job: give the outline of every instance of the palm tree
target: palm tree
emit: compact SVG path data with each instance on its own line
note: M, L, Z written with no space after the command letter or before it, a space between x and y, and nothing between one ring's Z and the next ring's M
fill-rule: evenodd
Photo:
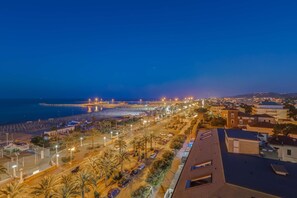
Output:
M101 181L101 177L95 175L91 177L91 186L94 192L94 198L98 198L100 197L100 193L97 191L97 188L99 184Z
M98 158L97 162L98 168L102 171L102 175L104 175L105 181L105 186L107 186L107 181L109 178L113 173L116 168L115 157L115 156L112 150L108 149L104 151L103 155L99 158Z
M85 193L89 191L89 188L88 188L91 184L91 176L88 172L84 170L85 171L80 172L77 176L76 179L76 183L80 190L81 196L83 198L85 197Z
M153 141L158 137L152 133L150 133L149 138L150 146L150 150L153 150Z
M73 178L72 175L63 175L61 179L61 186L54 195L54 197L61 198L73 198L80 194L77 188L78 187Z
M43 178L42 178L38 186L33 187L33 191L30 193L37 196L39 196L43 195L44 198L48 198L52 197L52 196L55 192L59 184L60 184L58 179L54 176L47 176Z
M119 138L119 139L115 141L115 147L119 149L119 153L121 153L125 151L127 147L127 143L121 138Z
M93 127L90 131L91 136L91 140L92 150L94 147L94 141L95 135L99 132L94 128Z
M0 165L0 176L4 174L9 175L7 170L1 163ZM1 176L0 178L1 180Z
M118 164L120 164L121 172L123 172L124 161L130 161L129 157L129 153L125 151L121 152L119 152L116 156Z
M144 147L145 153L145 158L147 158L147 145L149 140L149 136L148 136L145 134L141 139Z
M20 198L26 196L27 192L27 190L23 184L19 182L14 182L7 184L5 187L0 190L0 197L3 198Z
M88 158L88 161L87 166L95 175L99 175L100 174L100 170L98 166L98 158L92 157L94 158Z
M124 161L129 160L129 154L126 152L127 144L121 137L120 139L116 140L115 145L115 147L119 149L118 151L119 151L117 155L116 156L117 160L121 167L121 172L123 172L123 165Z

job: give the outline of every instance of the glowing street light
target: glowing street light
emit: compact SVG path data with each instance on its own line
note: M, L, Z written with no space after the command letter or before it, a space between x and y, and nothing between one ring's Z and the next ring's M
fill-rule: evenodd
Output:
M111 139L113 135L113 134L112 130L110 133L111 135Z
M119 139L119 133L117 131L116 136L117 134L117 139Z

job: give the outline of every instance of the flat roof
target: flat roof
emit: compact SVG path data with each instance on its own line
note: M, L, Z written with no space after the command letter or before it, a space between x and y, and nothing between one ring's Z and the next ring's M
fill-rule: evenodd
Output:
M245 131L238 129L224 129L225 133L226 131L227 136L231 138L242 139L258 141L258 133L256 132L249 131Z
M290 137L286 136L284 136L278 135L280 136L273 137L269 139L269 143L273 145L284 145L293 146L297 146L297 139L295 138Z
M258 104L261 105L281 105L281 104L274 102L268 101L264 101Z
M297 177L297 163L286 162L249 155L230 153L228 153L225 142L225 136L224 129L218 129L218 133L220 142L220 146L221 154L223 165L225 178L226 182L235 185L277 196L287 198L296 197L297 191L296 185ZM277 175L271 168L271 164L283 166L287 170L289 174L286 176Z

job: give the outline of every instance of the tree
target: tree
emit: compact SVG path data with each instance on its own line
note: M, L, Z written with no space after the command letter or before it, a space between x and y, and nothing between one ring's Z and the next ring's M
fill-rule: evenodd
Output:
M144 135L143 136L141 139L145 153L145 158L147 158L147 145L149 141L149 136L147 136L146 134Z
M125 141L121 138L117 140L116 139L115 146L118 150L118 152L116 156L117 160L120 165L121 169L121 172L123 172L123 165L124 161L129 160L129 155L126 151L127 145Z
M225 126L226 124L226 119L225 119L221 117L214 117L213 119L212 117L211 124L213 126Z
M152 133L150 133L149 138L150 146L150 150L153 150L153 141L158 137Z
M80 194L77 188L79 188L78 187L72 176L73 175L63 175L61 179L61 186L54 195L54 197L61 198L73 198Z
M1 164L0 165L0 176L6 174L4 175L9 175L6 168ZM1 176L0 178L1 180Z
M100 196L100 194L97 190L97 188L101 180L101 177L97 176L98 175L93 175L91 178L91 186L94 192L94 198L99 198Z
M92 150L94 147L94 141L95 137L98 132L95 128L93 128L90 130L91 138L91 146Z
M107 181L109 178L113 173L116 168L116 164L114 152L112 150L108 149L106 150L105 150L102 156L97 160L97 164L99 168L102 172L103 177L104 175L105 181L105 186L107 186Z
M27 195L27 190L23 183L17 182L13 182L8 184L5 187L0 190L0 197L3 198L21 198Z
M290 124L277 124L275 125L273 130L274 134L274 135L278 135L281 134L287 136L290 134L297 134L297 125L292 124L288 123Z
M134 198L147 198L150 194L152 190L153 189L149 186L141 186L131 194L131 197Z
M42 194L44 198L49 198L53 196L54 195L59 184L59 180L54 176L47 176L43 178L42 178L38 186L33 187L33 191L30 193L37 196L42 196Z
M82 198L86 197L85 196L85 193L89 191L89 187L91 186L91 176L88 172L84 170L84 171L81 172L77 175L76 180L76 184L78 187L80 191L81 195Z

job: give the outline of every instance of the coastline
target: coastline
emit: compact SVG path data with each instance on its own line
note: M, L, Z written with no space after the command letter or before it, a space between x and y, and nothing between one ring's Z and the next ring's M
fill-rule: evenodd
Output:
M122 107L124 108L116 108L104 109L106 110L96 112L79 114L75 115L61 117L51 118L44 120L27 121L27 122L14 123L2 125L0 125L0 133L3 137L3 134L8 133L17 133L35 135L39 135L46 131L63 124L67 124L69 122L74 120L79 121L83 121L87 120L89 121L95 118L96 120L113 119L118 119L122 117L129 116L134 116L139 115L143 113L147 110L142 109L126 108Z

